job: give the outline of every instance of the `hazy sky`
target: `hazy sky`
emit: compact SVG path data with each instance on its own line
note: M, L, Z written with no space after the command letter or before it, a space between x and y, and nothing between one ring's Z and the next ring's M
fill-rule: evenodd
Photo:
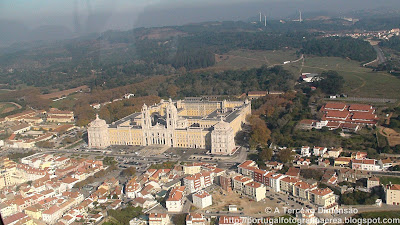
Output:
M297 16L298 10L302 10L303 16L307 18L307 12L328 11L341 14L345 12L364 9L374 9L384 7L391 9L400 9L400 0L271 0L0 0L0 40L13 41L15 36L21 37L25 33L28 39L27 30L36 31L36 36L46 37L46 26L58 37L68 36L68 33L80 34L94 32L100 32L111 29L120 30L126 30L143 26L147 27L154 26L179 25L196 22L232 20L246 20L251 17L255 18L261 10L270 18L279 19Z
M376 7L377 6L390 7L400 0L384 0L380 1L370 0L0 0L0 19L14 20L23 23L31 28L46 25L59 25L66 26L73 30L78 22L82 29L86 29L83 24L92 24L96 23L96 29L107 29L111 28L118 29L128 29L137 26L170 25L178 23L182 24L199 20L232 20L245 19L257 13L260 8L267 11L267 15L271 15L272 17L287 16L295 13L299 9L304 11L327 10L331 10L342 11Z

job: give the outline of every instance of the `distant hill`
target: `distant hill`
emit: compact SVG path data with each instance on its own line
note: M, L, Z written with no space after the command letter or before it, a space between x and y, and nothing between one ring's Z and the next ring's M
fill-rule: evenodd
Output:
M49 25L37 27L33 29L31 29L18 21L0 20L0 47L5 47L15 43L22 42L28 42L42 40L63 40L72 38L76 36L70 29L64 26Z

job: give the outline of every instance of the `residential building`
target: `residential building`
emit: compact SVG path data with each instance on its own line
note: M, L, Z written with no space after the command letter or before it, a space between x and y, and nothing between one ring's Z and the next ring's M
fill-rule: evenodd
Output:
M238 192L239 193L243 193L245 188L245 185L253 181L254 180L248 177L245 177L241 175L236 175L238 176L233 177L233 187L234 191Z
M33 225L35 224L31 218L24 213L20 212L15 214L14 214L5 218L4 217L2 222L7 225L17 225L21 224L28 225Z
M210 171L203 171L205 172L198 173L191 176L186 177L183 179L184 183L184 185L186 188L187 193L193 193L200 190L213 184L214 177L214 173Z
M150 213L149 216L149 225L167 225L171 224L170 218L168 214L162 213Z
M256 200L254 201L259 201L265 198L266 191L266 187L262 184L254 181L246 184L245 183L244 194L250 198Z
M254 175L254 170L257 169L258 169L258 167L257 163L251 160L247 160L242 163L238 165L238 173L239 173L245 176L253 177Z
M56 205L53 205L48 209L42 212L42 220L47 223L52 224L53 224L61 217L63 213L60 207Z
M294 190L294 185L301 180L297 179L299 178L293 177L289 177L289 176L281 179L280 184L280 190L288 194L293 194Z
M351 159L352 161L351 157L338 157L340 158L336 158L334 162L334 166L345 167L349 167L351 164Z
M280 181L285 177L287 176L280 174L272 174L269 178L269 187L271 187L273 191L278 192L282 191L281 190L280 187Z
M400 205L400 184L391 184L391 183L387 185L386 186L385 190L386 194L386 204L391 205Z
M183 207L184 201L184 196L185 186L179 186L181 187L176 187L171 190L168 198L166 201L166 205L168 212L181 212Z
M374 177L368 178L367 183L367 189L373 189L371 188L379 187L380 185L380 179L378 177L372 176Z
M232 172L228 173L226 173L220 176L219 179L220 179L219 183L222 189L226 191L231 192L233 187L232 178L237 175L236 173Z
M382 170L386 171L390 169L393 165L393 163L391 159L389 158L385 158L387 159L380 159L379 162L378 162L382 169Z
M212 195L211 195L205 191L200 191L192 195L193 201L193 205L197 207L198 208L202 209L212 205Z
M128 198L133 198L131 199L138 197L138 194L141 190L141 185L135 181L138 179L134 178L133 178L126 184L125 189L125 193Z
M323 158L338 158L342 152L344 150L341 148L331 148L333 149L329 149L323 156Z
M313 149L313 155L316 156L321 156L325 154L327 150L327 148L325 147L318 147L314 146Z
M281 170L283 168L283 164L275 161L271 161L271 162L266 163L266 167L273 170Z
M202 214L198 213L189 213L186 217L186 225L206 225L206 220L205 218Z
M309 198L309 192L317 188L317 184L316 182L312 184L307 183L302 181L300 181L296 183L293 188L293 196L295 196L305 200L308 200Z
M311 156L310 147L308 146L303 146L301 147L301 151L300 155L303 157L309 157Z
M187 164L183 165L183 168L184 174L188 174L191 175L196 174L201 172L201 164L199 163L189 163L191 164Z
M322 189L316 188L318 189L311 190L309 193L310 197L309 198L310 202L320 207L327 208L336 207L337 205L335 198L336 198L332 190L328 188Z
M378 164L377 160L373 159L360 159L362 160L353 159L351 165L352 163L352 169L361 170L378 171L382 170L380 165Z

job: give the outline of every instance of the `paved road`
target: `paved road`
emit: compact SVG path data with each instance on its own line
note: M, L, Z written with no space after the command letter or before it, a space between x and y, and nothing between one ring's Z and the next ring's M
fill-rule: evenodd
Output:
M373 47L377 53L377 57L379 64L385 63L386 61L386 57L385 57L383 52L379 47L378 45L374 45Z
M369 173L377 175L392 176L400 176L400 171L370 171L364 170L362 171L371 172ZM341 167L327 166L327 167L316 165L312 165L308 166L303 166L300 168L307 168L324 169L333 169L350 168L348 167Z

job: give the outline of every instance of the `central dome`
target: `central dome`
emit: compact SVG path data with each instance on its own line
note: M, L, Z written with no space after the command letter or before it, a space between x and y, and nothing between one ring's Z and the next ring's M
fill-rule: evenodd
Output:
M100 119L98 115L96 115L96 119L90 123L89 122L89 127L100 127L107 126L107 124L105 120Z

